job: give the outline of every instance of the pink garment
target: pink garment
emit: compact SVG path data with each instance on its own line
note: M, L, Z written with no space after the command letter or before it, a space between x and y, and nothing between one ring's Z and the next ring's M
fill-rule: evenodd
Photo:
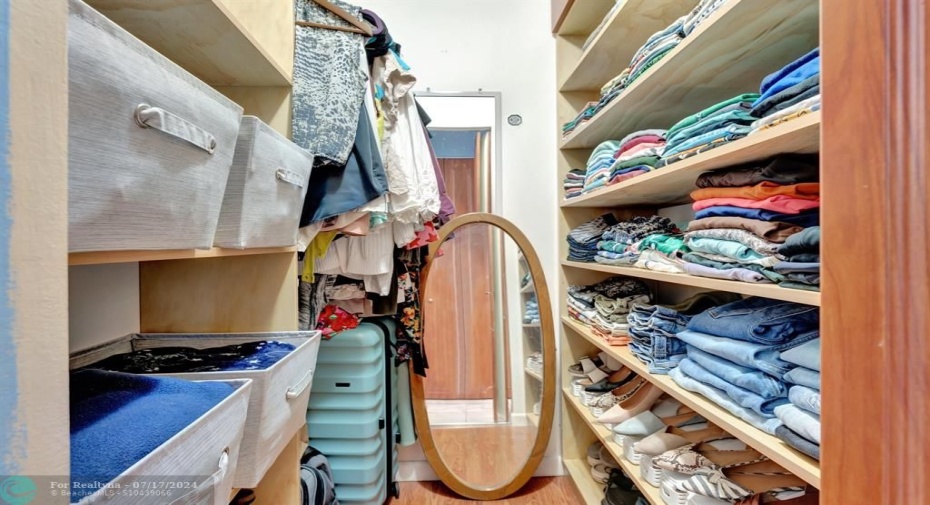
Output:
M754 200L743 198L712 198L696 201L693 205L693 210L698 211L707 208L717 206L732 206L744 208L749 208L762 209L785 214L797 214L807 210L819 208L819 199L814 200L802 199L792 197L784 195L776 195L762 200Z
M612 178L606 185L613 185L634 177L648 173L648 170L636 170L623 174L618 175Z
M665 143L663 142L656 143L646 143L640 144L630 149L619 154L620 155L615 154L614 159L618 161L625 161L639 156L651 149L659 147L664 147Z
M618 148L617 152L615 153L614 158L618 157L630 149L641 144L648 143L652 144L656 143L665 144L665 139L657 135L644 135L642 136L633 138Z
M426 222L422 230L417 231L414 240L407 244L406 248L409 250L425 246L438 239L438 234L434 225L432 222Z

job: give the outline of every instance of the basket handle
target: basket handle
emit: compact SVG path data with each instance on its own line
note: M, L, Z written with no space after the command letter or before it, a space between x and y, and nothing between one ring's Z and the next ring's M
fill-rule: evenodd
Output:
M275 177L280 181L291 184L299 188L303 188L305 184L304 180L306 177L302 175L284 168L278 168L275 173Z
M300 380L297 384L287 389L286 394L286 399L289 401L298 397L311 385L314 370L311 368Z
M170 505L194 505L204 503L206 498L212 497L215 492L215 488L222 480L226 475L229 465L229 454L230 450L227 446L223 451L219 459L217 471L198 485L182 496L170 502Z
M186 120L159 107L153 107L148 104L142 103L136 107L134 117L136 124L143 128L152 128L185 141L203 150L212 155L216 147L216 140L214 135Z

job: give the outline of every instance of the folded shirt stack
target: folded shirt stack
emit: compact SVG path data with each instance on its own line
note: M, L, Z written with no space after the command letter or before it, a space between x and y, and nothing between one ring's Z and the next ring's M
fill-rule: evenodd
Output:
M757 118L751 114L752 106L761 95L754 93L746 93L727 99L681 120L669 129L666 137L667 141L662 159L657 166L665 166L714 148L745 136L752 130L751 125Z
M790 404L777 407L774 414L785 424L776 429L775 435L799 451L816 459L820 460L820 437L821 433L820 418L821 409L820 380L821 357L820 346L820 339L818 338L795 348L782 352L779 359L797 366L785 374L783 378L789 384L788 397Z
M778 253L786 260L776 264L773 269L786 278L780 283L781 287L819 291L820 287L820 226L813 226L791 236L778 249Z
M614 160L609 168L607 176L603 185L612 185L648 172L654 169L661 157L665 146L665 130L649 129L635 132L628 135L619 142L619 146L613 155Z
M766 77L761 84L759 97L752 105L751 115L758 119L751 124L753 133L784 123L820 109L820 61L819 48L813 50Z
M540 322L539 313L539 306L535 296L534 294L525 304L523 318L523 324L537 324Z
M600 241L603 233L611 226L617 223L617 219L610 213L606 214L587 222L571 231L567 237L569 251L568 260L584 262L593 262L598 251L597 245Z
M787 278L786 272L793 268L808 269L808 265L786 265L785 269L773 268L785 259L782 249L786 241L803 230L805 226L817 226L819 219L819 185L817 181L819 170L815 157L786 155L766 162L750 164L706 173L698 177L696 184L700 189L693 192L695 219L689 223L685 236L685 243L691 251L683 255L683 270L690 275L758 283L782 283L792 280ZM807 279L810 284L815 279L803 276L808 272L798 272L795 277ZM805 255L797 259L811 258Z
M579 196L583 193L586 171L583 169L572 169L567 173L565 178L563 181L563 187L565 191L565 198L568 199Z
M607 140L595 147L586 163L586 171L583 189L584 193L605 185L610 176L610 170L615 161L614 155L620 146L620 141L614 140Z
M627 318L631 352L647 365L650 373L665 375L686 357L686 344L677 338L676 334L686 329L686 325L692 316L713 307L738 300L740 296L732 293L718 292L704 292L693 296L676 305L650 305L640 304L634 305Z
M701 394L743 420L765 432L774 435L783 422L775 412L778 407L789 404L788 389L783 377L794 365L782 359L780 354L819 338L819 307L761 298L747 298L710 309L692 317L687 324L687 328L676 336L687 344L687 356L668 375L685 389Z
M634 55L629 65L618 75L602 86L600 99L596 102L588 102L583 110L574 118L562 127L563 138L567 137L576 129L589 120L639 78L650 68L671 52L686 37L699 25L724 4L728 0L702 0L689 14L676 20L664 29L650 36ZM619 1L585 42L583 48L592 42L604 27L619 3Z
M577 321L592 328L593 332L604 339L610 345L624 345L629 343L627 316L635 304L648 304L652 299L652 294L648 287L640 280L621 277L612 277L593 285L587 286L569 286L567 300L569 316Z
M661 246L672 251L676 245L672 242L668 242L671 235L679 234L680 230L667 217L653 216L648 217L638 216L626 221L616 223L603 232L601 239L598 243L594 261L615 266L634 266L640 261L642 250L653 250ZM659 236L645 244L641 244L652 235Z

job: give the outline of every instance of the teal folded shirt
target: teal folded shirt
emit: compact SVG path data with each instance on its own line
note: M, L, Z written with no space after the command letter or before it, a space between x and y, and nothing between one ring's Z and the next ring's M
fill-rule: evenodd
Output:
M741 262L746 261L761 260L769 257L754 250L739 242L706 237L693 237L688 240L687 245L692 251L715 254L727 257Z
M686 246L683 237L678 235L657 234L647 236L640 244L640 250L651 249L657 250L669 256L676 256L680 253L685 253L689 251L688 246Z
M670 128L667 133L666 138L670 139L681 130L697 123L710 116L721 109L731 105L744 102L750 105L761 96L757 93L745 93L715 104L699 112L689 116L681 120Z
M676 145L688 139L731 125L751 125L757 118L751 115L748 110L731 110L729 111L709 116L688 127L681 129L671 135L667 136L667 145L672 146Z

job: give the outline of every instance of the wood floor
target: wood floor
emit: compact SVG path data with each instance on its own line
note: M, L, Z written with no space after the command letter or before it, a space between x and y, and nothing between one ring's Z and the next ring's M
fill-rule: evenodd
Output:
M583 501L579 495L569 477L539 477L531 479L523 489L506 499L488 502L477 502L459 497L449 490L440 482L400 482L400 499L390 499L386 504L393 505L454 505L470 503L489 503L507 505L584 505Z
M450 470L464 481L481 487L494 486L512 479L525 463L531 451L537 430L534 426L491 425L493 426L432 427L432 434L437 450Z

